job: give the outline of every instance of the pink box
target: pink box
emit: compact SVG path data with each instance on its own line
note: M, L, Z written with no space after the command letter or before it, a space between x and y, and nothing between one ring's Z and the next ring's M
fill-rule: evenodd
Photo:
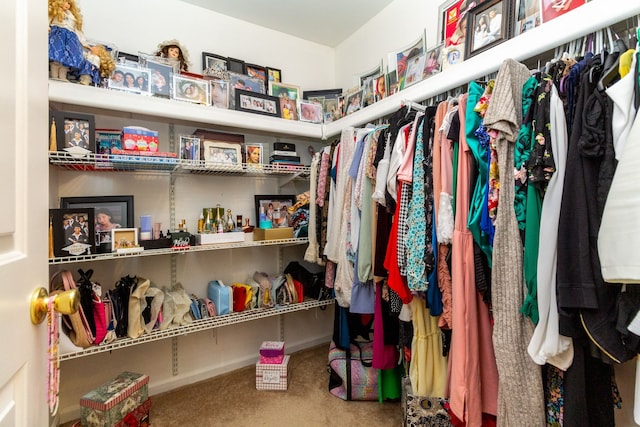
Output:
M259 352L260 356L271 357L284 356L285 350L285 343L281 341L266 341L261 344Z
M272 356L273 357L267 356L260 355L260 363L263 364L282 364L284 359L284 355Z
M256 390L287 390L288 386L289 372L289 360L290 356L286 354L282 364L263 364L259 362L256 363Z

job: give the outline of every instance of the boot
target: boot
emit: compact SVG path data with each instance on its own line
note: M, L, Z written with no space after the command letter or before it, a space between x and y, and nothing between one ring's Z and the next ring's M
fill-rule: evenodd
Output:
M61 80L68 81L67 76L67 74L69 70L69 68L61 65L60 66L58 77Z
M59 73L59 71L61 64L57 62L50 62L50 77L56 79L58 79Z
M79 83L83 85L90 85L92 82L91 76L89 75L84 74L79 76Z

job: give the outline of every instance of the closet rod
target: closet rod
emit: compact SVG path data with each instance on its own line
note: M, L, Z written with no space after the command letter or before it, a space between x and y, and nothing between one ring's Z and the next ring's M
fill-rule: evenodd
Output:
M426 110L426 106L407 99L405 99L401 101L401 107L405 106L409 107L410 110L413 109L423 112L427 111Z

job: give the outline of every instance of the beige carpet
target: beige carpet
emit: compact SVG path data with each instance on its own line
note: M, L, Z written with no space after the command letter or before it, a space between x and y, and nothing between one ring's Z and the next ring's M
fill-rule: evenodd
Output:
M255 366L244 368L218 377L152 397L150 420L152 427L197 426L201 427L216 426L302 426L306 427L349 426L402 426L402 416L399 402L347 402L335 397L328 392L328 379L327 364L328 344L291 354L289 387L287 391L258 391L255 387Z

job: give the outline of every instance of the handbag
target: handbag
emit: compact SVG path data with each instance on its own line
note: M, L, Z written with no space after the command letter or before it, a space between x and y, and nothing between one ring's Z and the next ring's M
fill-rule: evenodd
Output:
M297 261L291 261L284 270L284 274L290 274L292 278L302 283L304 295L315 300L331 299L331 292L326 291L325 280L325 272L312 273L305 268Z
M62 316L62 329L67 334L74 345L84 348L90 347L94 342L94 336L89 325L87 318L84 313L82 305L79 305L78 310L72 314ZM76 284L71 273L67 270L62 270L57 272L51 277L50 284L51 291L62 290L66 291L76 289ZM58 278L62 283L57 282Z
M344 400L378 401L378 375L377 370L372 367L373 353L373 342L360 342L352 340L347 350L339 348L332 340L329 350L329 368L330 372L329 385L329 392L333 395Z
M450 417L445 407L447 400L443 398L425 397L417 396L413 394L410 378L407 376L402 378L402 386L401 403L403 415L403 425L409 427L427 426L432 427L451 427L452 425Z
M94 336L93 344L97 345L103 342L107 333L107 329L108 325L107 320L109 316L110 307L101 297L102 291L102 287L99 283L90 281L93 273L92 269L85 271L79 268L78 272L80 276L78 283L78 288L81 293L81 303L89 325Z

